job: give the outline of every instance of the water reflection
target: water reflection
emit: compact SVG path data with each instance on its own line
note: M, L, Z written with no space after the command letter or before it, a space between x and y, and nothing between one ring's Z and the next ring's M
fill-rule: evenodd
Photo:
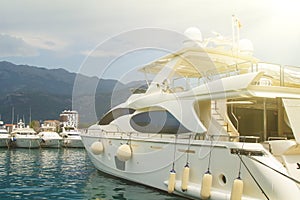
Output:
M82 194L80 190L85 183L85 179L92 170L91 166L84 150L85 149L20 149L2 150L1 148L0 153L0 177L1 181L0 190L0 194L1 198L12 199L82 199Z
M145 199L154 200L152 199L159 200L163 200L167 199L172 200L184 200L181 197L168 195L167 193L154 189L141 185L137 184L105 174L99 171L93 171L90 175L86 182L86 186L83 190L84 194L84 199L107 200L136 200Z
M0 195L1 199L74 199L117 200L160 199L180 199L182 198L172 196L157 190L142 186L106 175L96 170L90 161L84 149L67 149L63 148L61 149L0 149Z

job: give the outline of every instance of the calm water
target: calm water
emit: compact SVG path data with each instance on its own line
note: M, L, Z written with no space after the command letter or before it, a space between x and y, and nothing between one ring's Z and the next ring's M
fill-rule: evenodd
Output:
M0 149L0 199L74 199L121 200L128 200L153 199L157 200L172 199L183 199L176 196L171 196L160 191L108 176L96 170L90 161L84 149L8 149Z

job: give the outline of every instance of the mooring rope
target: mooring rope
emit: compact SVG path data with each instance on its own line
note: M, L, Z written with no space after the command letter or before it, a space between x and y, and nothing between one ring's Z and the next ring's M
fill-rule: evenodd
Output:
M276 172L289 179L293 181L298 184L300 184L300 181L295 179L294 178L287 175L269 166L253 157L249 156L246 156L249 158L267 167Z
M240 158L239 166L238 179L240 179L241 173L242 157L241 159L240 155L240 151L238 151L238 154ZM242 144L242 150L244 147L245 141L245 137Z
M177 135L176 133L175 140L174 149L173 160L172 167L172 171L176 171L174 170L176 157L176 152L177 146L176 148L177 144Z
M269 198L265 192L256 179L249 169L244 162L241 156L241 155L238 154L238 156L248 172L255 182L256 184L259 188L266 198L268 200L269 200Z
M191 143L191 141L192 133L189 137L188 148L186 154L187 154L186 165L187 167L189 163L189 155Z
M213 147L213 137L210 137L211 142L210 145L209 158L208 165L208 169L207 173L210 173L210 167L211 159L211 155Z

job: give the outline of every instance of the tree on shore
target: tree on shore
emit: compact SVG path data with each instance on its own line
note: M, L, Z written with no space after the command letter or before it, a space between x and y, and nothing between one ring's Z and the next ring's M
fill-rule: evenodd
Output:
M37 132L39 132L40 128L40 122L38 120L34 120L32 121L31 121L29 125L30 125L30 128L32 128Z

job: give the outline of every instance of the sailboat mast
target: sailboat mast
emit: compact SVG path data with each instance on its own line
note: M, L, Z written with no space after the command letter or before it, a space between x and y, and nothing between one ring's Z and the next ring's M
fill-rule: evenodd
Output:
M12 107L12 125L14 122L14 107Z
M31 123L31 105L30 107L30 111L29 109L30 113L29 118L29 123Z

